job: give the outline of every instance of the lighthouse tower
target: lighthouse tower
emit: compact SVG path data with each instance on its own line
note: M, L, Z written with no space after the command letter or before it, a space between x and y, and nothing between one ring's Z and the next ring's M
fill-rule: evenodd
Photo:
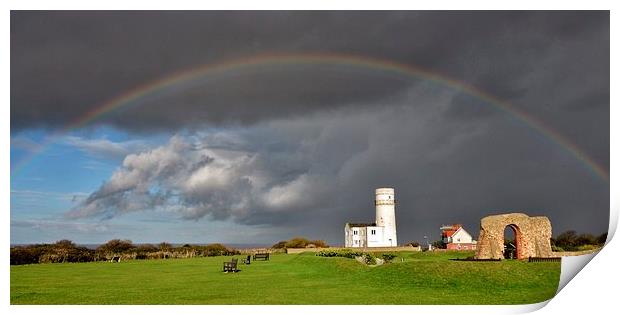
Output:
M393 188L379 188L375 190L375 200L376 216L375 223L346 223L344 231L345 233L345 247L397 247L395 215L395 196Z
M396 224L395 219L395 195L394 188L377 188L375 192L376 220L375 222L377 227L383 227L383 246L397 246Z

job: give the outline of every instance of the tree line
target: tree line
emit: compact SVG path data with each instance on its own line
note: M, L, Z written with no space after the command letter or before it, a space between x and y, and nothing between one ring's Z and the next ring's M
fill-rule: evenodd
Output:
M240 254L239 250L228 248L223 245L218 243L206 245L193 245L187 244L177 247L165 242L156 245L150 244L145 244L135 245L129 240L113 239L95 249L90 249L86 247L80 246L69 240L60 240L53 244L39 244L11 247L10 252L10 264L14 265L46 263L81 262L108 261L115 257L121 260L138 259L157 259L203 257L212 256L227 256Z
M607 232L597 236L588 233L578 234L575 230L570 230L564 232L560 234L555 238L551 238L551 244L554 251L577 251L593 249L604 246L607 239Z

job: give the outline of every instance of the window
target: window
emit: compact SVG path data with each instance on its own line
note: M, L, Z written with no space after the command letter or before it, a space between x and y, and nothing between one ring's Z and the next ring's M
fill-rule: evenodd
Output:
M353 233L353 235L358 235L358 231L356 230L354 230ZM356 240L356 242L357 242L357 241Z
M359 240L355 240L355 244L358 244L359 242Z
M375 235L376 233L376 232L373 228L371 231L371 235Z

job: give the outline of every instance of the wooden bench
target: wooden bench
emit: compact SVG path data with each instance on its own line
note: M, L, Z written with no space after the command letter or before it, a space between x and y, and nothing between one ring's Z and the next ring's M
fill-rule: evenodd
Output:
M241 270L237 269L237 264L238 260L237 258L233 258L230 262L224 262L223 265L223 272L237 272Z
M247 255L247 258L243 259L242 262L243 263L247 265L249 265L251 262L251 256L249 255Z
M255 253L253 256L253 260L265 260L265 261L269 260L269 253Z

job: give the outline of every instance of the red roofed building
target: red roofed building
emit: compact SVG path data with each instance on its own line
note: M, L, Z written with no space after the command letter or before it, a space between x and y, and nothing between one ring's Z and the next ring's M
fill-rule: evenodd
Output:
M461 224L455 224L451 225L447 225L440 228L442 232L441 237L443 242L448 250L475 250L476 248L477 241L473 239L471 235L463 228Z

